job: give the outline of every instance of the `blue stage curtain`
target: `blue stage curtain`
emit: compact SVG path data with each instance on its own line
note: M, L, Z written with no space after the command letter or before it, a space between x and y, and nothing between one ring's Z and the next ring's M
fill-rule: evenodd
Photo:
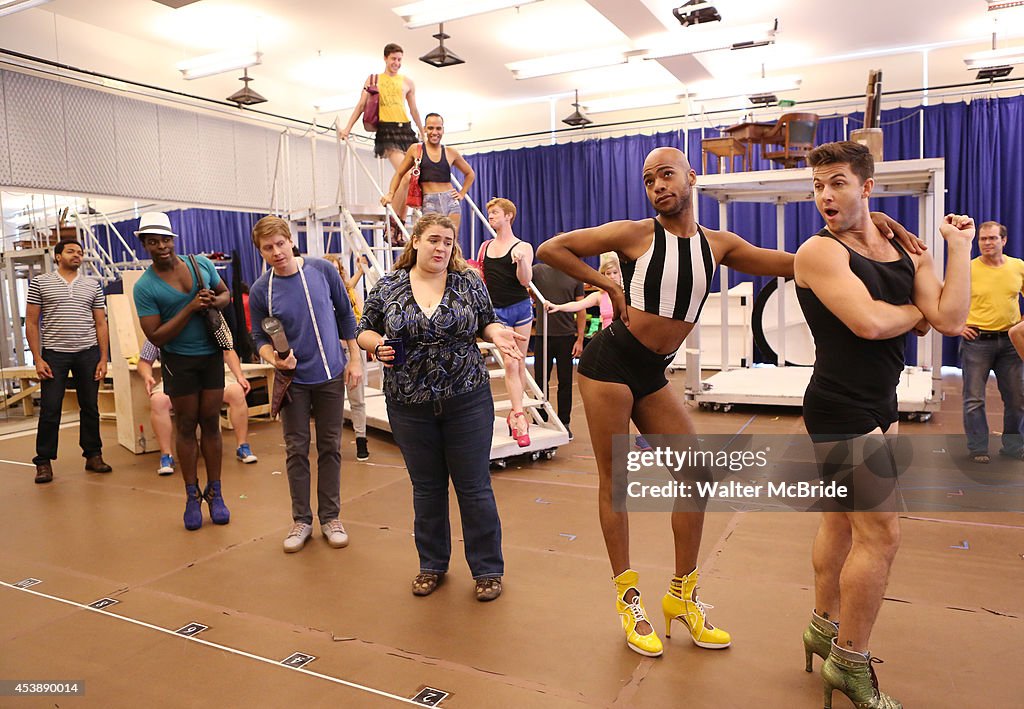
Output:
M516 235L536 246L557 232L596 225L616 219L640 219L652 216L640 175L645 154L656 146L674 146L686 151L696 172L701 170L700 139L719 134L713 127L659 133L467 155L478 175L470 195L481 205L494 196L507 197L517 204ZM1024 257L1024 200L1020 199L1024 173L1024 96L885 110L881 116L886 161L945 157L946 177L945 211L971 214L977 222L996 219L1010 229L1006 253ZM734 204L728 206L728 227L755 245L776 248L774 205ZM786 249L792 251L823 226L813 202L786 205ZM919 230L917 204L914 198L872 199L872 209L884 211L915 233ZM862 124L862 114L821 117L815 142L821 143L843 139ZM718 204L703 196L698 205L700 222L711 229L719 226ZM956 365L956 338L945 338L943 364ZM754 280L756 293L766 280L730 271L730 287L745 280ZM758 153L754 158L753 169L771 169Z
M167 212L173 231L177 234L176 251L181 255L217 252L225 253L230 259L232 250L237 250L241 258L242 279L251 285L263 270L263 261L251 240L251 232L254 225L264 215L245 212L235 212L205 209L186 209ZM148 259L148 255L134 233L139 227L139 218L116 223L115 227L129 245L135 247L134 252L140 259ZM112 242L113 251L112 256L115 261L125 261L131 258L114 238ZM231 283L232 275L229 268L221 273L227 285ZM98 230L102 240L102 230Z

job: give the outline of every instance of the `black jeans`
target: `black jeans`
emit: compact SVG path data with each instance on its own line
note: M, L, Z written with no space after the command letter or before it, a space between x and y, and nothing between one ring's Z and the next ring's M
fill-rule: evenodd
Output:
M84 457L100 455L102 447L99 429L99 416L97 399L99 384L94 378L96 368L100 360L100 350L98 345L78 352L68 353L42 349L42 359L49 364L54 379L41 380L41 399L34 464L47 463L57 458L58 438L63 400L67 385L69 371L72 375L81 412L79 441Z
M568 427L570 423L573 397L572 393L573 371L572 349L577 337L573 335L568 336L548 336L546 349L544 338L536 337L535 379L544 387L542 380L545 366L549 385L554 366L553 361L557 362L557 416Z

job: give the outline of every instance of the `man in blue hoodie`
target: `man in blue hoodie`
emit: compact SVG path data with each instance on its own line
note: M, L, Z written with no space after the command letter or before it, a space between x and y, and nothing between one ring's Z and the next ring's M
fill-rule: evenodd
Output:
M340 450L346 382L356 385L363 375L355 334L355 319L345 287L335 267L323 259L295 257L289 224L279 217L267 216L256 223L251 239L270 268L253 284L250 294L252 334L261 357L281 371L294 370L294 378L289 389L290 401L280 409L286 447L286 465L292 504L293 526L284 541L285 552L299 552L311 535L313 518L310 503L310 417L316 418L318 513L322 533L333 548L348 546L348 536L340 520ZM282 358L261 325L266 317L277 318L291 350ZM343 339L349 355L340 346Z

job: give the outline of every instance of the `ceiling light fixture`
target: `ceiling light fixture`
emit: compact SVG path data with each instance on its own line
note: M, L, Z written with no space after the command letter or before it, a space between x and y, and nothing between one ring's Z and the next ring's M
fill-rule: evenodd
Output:
M987 11L995 11L1010 8L1024 6L1024 0L987 0L988 6Z
M254 50L229 50L202 56L180 62L176 66L186 80L191 80L250 67L261 63L262 54Z
M717 21L721 21L721 17L716 8L703 0L687 0L689 1L671 11L675 17L684 27Z
M631 56L644 54L644 50L634 51L611 48L578 52L549 56L509 63L505 65L513 74L517 80L527 79L558 74L612 66L626 63Z
M964 57L964 62L968 70L980 69L1024 63L1024 45L1020 46L1008 47L973 53Z
M0 0L0 16L8 15L40 5L50 1L51 0Z
M401 17L407 29L415 29L472 16L514 7L519 7L537 2L540 0L449 0L439 1L435 0L428 2L419 2L394 8L394 12Z
M989 67L979 70L975 80L991 80L1008 76L1013 70L1013 66L1006 65L1002 66Z
M778 102L778 98L775 94L768 92L763 93L752 94L747 97L750 102L755 105L768 106Z
M738 50L771 45L775 43L779 25L777 17L773 23L762 23L722 30L701 31L696 33L683 32L679 30L650 38L644 44L648 47L642 59L649 60L678 56L691 55L722 50Z
M449 49L444 46L444 40L451 38L443 30L443 22L439 27L438 33L432 36L439 40L439 45L418 59L437 68L442 68L465 63L464 60L459 57Z
M763 94L775 94L799 89L802 80L800 76L789 75L778 77L728 81L706 81L689 87L693 92L693 98L697 101L705 101Z
M318 113L334 113L354 108L358 104L360 96L357 94L348 94L344 95L336 95L322 98L315 101L313 105L314 110Z
M574 90L575 102L573 103L574 111L568 117L564 118L562 122L572 127L583 127L594 122L579 110L580 109L580 105L578 97L578 90Z
M654 107L677 104L681 99L686 97L687 93L682 93L678 90L664 91L614 96L606 98L586 100L582 105L590 113L598 113Z
M238 79L244 82L244 88L227 97L227 101L235 103L240 106L245 105L252 105L262 103L267 101L267 99L248 86L249 82L253 80L247 76L247 67L243 71L243 76Z

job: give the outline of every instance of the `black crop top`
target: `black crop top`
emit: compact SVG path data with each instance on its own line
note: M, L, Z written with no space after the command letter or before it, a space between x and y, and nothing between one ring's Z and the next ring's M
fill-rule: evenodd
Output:
M419 178L420 182L424 182L448 184L451 182L451 171L444 146L441 146L441 156L439 162L432 162L429 157L426 145L422 143L421 147L422 151L420 166L420 174Z

